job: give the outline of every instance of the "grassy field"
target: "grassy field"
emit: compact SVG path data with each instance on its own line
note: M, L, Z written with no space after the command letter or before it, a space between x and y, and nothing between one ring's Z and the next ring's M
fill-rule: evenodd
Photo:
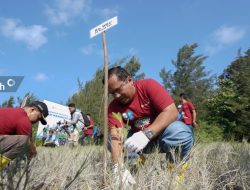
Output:
M137 183L129 189L138 189L142 190L149 189L163 189L204 190L215 190L220 189L231 190L246 190L250 189L250 144L222 143L214 143L210 144L199 144L195 146L188 161L188 167L185 173L184 181L176 180L181 167L176 165L172 172L168 171L164 155L156 152L150 155L145 155L146 159L144 166L140 167L137 173L134 173L133 175ZM31 161L28 168L23 167L19 163L16 167L13 163L8 172L3 174L1 180L2 185L0 188L7 189L29 189L33 190L44 189L48 190L67 189L77 190L78 189L114 189L110 169L110 161L108 162L107 183L104 187L103 178L104 175L102 161L102 149L98 146L87 146L85 147L77 147L72 149L68 147L48 148L40 147L37 149L38 153L37 157Z

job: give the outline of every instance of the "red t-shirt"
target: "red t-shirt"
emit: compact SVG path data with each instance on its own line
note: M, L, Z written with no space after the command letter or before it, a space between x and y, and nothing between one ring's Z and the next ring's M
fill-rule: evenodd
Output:
M193 120L192 113L194 109L195 109L193 104L191 102L187 102L183 104L182 105L182 112L184 112L183 119L182 119L184 123L188 125L192 125L193 124Z
M21 108L1 108L0 111L0 135L26 135L32 137L32 125L25 111Z
M173 103L173 99L162 85L152 79L146 79L142 80L134 81L134 84L136 91L132 101L128 104L125 105L119 102L114 99L109 106L108 113L109 127L114 127L114 126L118 128L122 127L124 123L128 123L131 127L133 131L139 131L143 129L148 127L155 119L165 108ZM130 116L128 120L124 115L123 122L121 123L113 116L112 112L117 113L126 114Z
M93 134L93 130L94 122L92 118L88 116L87 116L90 122L90 126L93 126L84 131L84 134L88 135L92 135Z

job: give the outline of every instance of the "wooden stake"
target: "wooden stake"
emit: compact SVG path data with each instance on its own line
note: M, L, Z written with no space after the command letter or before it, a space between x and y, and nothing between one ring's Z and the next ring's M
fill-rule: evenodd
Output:
M106 43L106 36L105 32L106 31L102 32L102 38L104 53L104 140L103 155L104 173L104 184L106 187L106 183L107 165L107 152L108 134L108 55Z

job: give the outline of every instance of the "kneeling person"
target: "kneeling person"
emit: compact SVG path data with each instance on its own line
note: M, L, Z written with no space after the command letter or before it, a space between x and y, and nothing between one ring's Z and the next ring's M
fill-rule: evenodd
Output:
M49 134L43 145L47 147L55 147L56 143L55 145L56 139L56 135L54 130L52 129L50 129L49 132Z
M133 81L131 77L127 72L127 71L120 67L110 68L108 74L108 86L109 92L115 99L110 103L108 112L109 126L109 130L111 138L111 146L112 160L114 165L120 162L122 149L121 136L117 129L123 127L123 122L128 124L132 127L128 134L128 139L126 140L124 145L128 152L132 152L137 153L143 150L145 151L150 149L154 145L158 144L161 151L166 153L166 157L169 158L171 148L180 147L182 148L180 153L181 159L187 156L194 142L193 137L193 133L192 128L179 121L176 121L177 117L177 109L172 98L166 90L159 83L152 79L148 79ZM123 121L117 120L113 115L118 113L121 113L123 117Z
M0 111L0 170L12 160L19 156L27 154L31 158L36 155L36 149L32 141L32 124L37 123L35 122L41 121L42 124L46 125L47 123L45 119L48 115L48 109L46 104L42 102L36 101L29 106L22 108L1 108Z

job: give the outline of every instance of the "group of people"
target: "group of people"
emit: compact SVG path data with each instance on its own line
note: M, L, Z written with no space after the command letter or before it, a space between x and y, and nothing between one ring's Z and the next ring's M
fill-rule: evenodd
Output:
M62 128L69 132L66 133L69 134L68 138L68 142L76 146L79 142L81 145L88 144L88 145L92 144L92 139L96 145L97 144L100 137L100 131L98 127L94 125L94 122L90 115L91 114L86 114L82 112L78 112L76 109L76 105L73 103L69 103L68 105L70 112L71 116L71 120L65 120Z
M135 183L129 171L125 168L119 170L119 166L124 167L123 163L123 154L124 150L128 153L138 154L145 153L150 153L154 147L158 147L161 152L166 154L166 162L172 163L176 161L171 153L171 149L178 149L181 160L187 160L194 143L194 132L193 128L197 126L195 109L191 102L188 102L185 94L180 94L181 105L179 118L177 108L172 97L162 85L153 79L146 79L134 81L129 73L123 68L119 66L109 69L108 74L108 93L114 97L108 108L108 116L109 135L108 146L111 153L112 163L112 170L115 182L130 183ZM48 114L47 106L41 102L37 102L29 107L21 108L6 108L0 109L0 144L1 166L6 165L6 160L10 160L16 158L17 154L24 151L24 145L27 145L31 150L35 150L31 140L31 124L40 120L45 125L45 118ZM71 115L71 120L64 122L65 129L72 125L73 129L68 140L78 144L79 134L76 124L79 120L84 124L84 120L81 113L76 112L76 105L72 103L68 105ZM126 125L131 126L124 143L120 128ZM93 127L93 123L89 126L83 126L84 131L91 131L85 135L87 139L91 137L93 133L90 127ZM35 151L31 151L31 157L35 156ZM119 112L122 117L115 117Z
M53 128L49 129L46 127L44 127L43 130L42 141L42 145L46 147L65 146L63 145L67 144L68 139L67 132L66 134L65 129L58 130Z
M98 145L100 142L100 136L101 138L100 130L96 125L95 127L94 122L90 115L91 114L87 114L77 111L76 106L74 103L69 103L68 106L71 115L71 119L70 120L66 120L62 122L61 121L57 122L57 126L56 127L52 127L48 126L43 128L42 141L42 145L45 146L51 147L60 146L64 146L65 144L78 145L78 144L85 145L89 145L93 144Z

